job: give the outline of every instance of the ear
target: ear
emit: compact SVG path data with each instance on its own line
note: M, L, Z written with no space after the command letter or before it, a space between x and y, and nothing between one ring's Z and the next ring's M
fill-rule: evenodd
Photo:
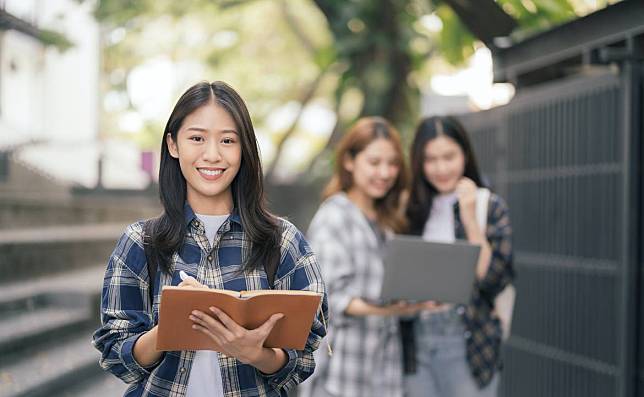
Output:
M347 153L346 152L342 160L343 167L349 172L353 172L355 166L354 165L355 160Z
M179 156L178 149L176 143L172 138L170 133L169 132L166 136L166 143L168 147L170 155L177 160Z

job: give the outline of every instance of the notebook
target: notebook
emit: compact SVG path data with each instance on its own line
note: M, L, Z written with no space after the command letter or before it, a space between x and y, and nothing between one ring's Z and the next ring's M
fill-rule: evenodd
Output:
M169 351L190 350L208 350L221 351L218 345L204 334L192 328L193 323L189 318L191 311L199 310L210 315L209 307L214 306L220 309L240 325L248 329L254 329L260 326L274 314L283 313L284 317L279 320L266 340L264 346L270 347L303 350L314 319L318 311L322 295L311 291L287 290L274 290L236 291L187 287L165 286L162 291L158 325L157 350Z

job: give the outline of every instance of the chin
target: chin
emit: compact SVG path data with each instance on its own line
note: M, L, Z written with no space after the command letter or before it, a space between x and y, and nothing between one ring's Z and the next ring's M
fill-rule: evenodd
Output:
M372 191L370 194L371 198L375 200L380 199L381 199L384 197L385 197L389 190L385 190L387 191Z
M196 189L199 194L208 197L214 197L220 195L223 191L224 193L225 189L221 189L218 185L217 187L211 186L201 186L200 188Z
M434 185L439 194L447 194L453 192L455 189L455 185L448 185L440 186Z

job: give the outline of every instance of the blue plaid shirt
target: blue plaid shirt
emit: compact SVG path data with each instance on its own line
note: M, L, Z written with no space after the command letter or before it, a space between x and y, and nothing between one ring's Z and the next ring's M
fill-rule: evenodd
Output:
M102 326L93 334L93 345L103 354L99 361L102 368L109 371L130 385L124 396L184 396L195 351L179 351L165 352L159 362L148 368L141 367L133 357L133 348L136 340L157 323L161 288L165 285L176 285L180 283L179 271L184 271L208 287L238 291L245 290L270 289L264 268L240 273L242 258L248 257L250 244L238 214L233 213L220 228L213 243L206 239L204 226L187 204L185 215L187 230L185 241L180 250L173 255L170 274L157 271L152 308L149 301L148 284L149 279L143 245L143 221L130 225L120 239L109 260L104 279L101 308ZM300 231L288 221L280 219L281 241L281 258L274 281L274 289L310 290L324 294L320 311L314 320L304 351L286 350L289 362L275 374L265 375L255 368L223 354L218 354L225 397L258 396L287 396L287 391L311 375L315 367L313 353L326 333L327 301L324 284L316 258Z

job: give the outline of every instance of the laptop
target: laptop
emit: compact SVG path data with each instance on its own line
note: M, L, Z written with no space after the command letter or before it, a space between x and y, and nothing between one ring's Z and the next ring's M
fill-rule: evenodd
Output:
M427 241L418 236L397 235L388 241L385 247L384 276L381 297L383 301L403 300L416 301L434 300L439 302L456 304L469 302L476 274L476 267L481 246L470 244L464 241L458 241L454 243L443 243Z

